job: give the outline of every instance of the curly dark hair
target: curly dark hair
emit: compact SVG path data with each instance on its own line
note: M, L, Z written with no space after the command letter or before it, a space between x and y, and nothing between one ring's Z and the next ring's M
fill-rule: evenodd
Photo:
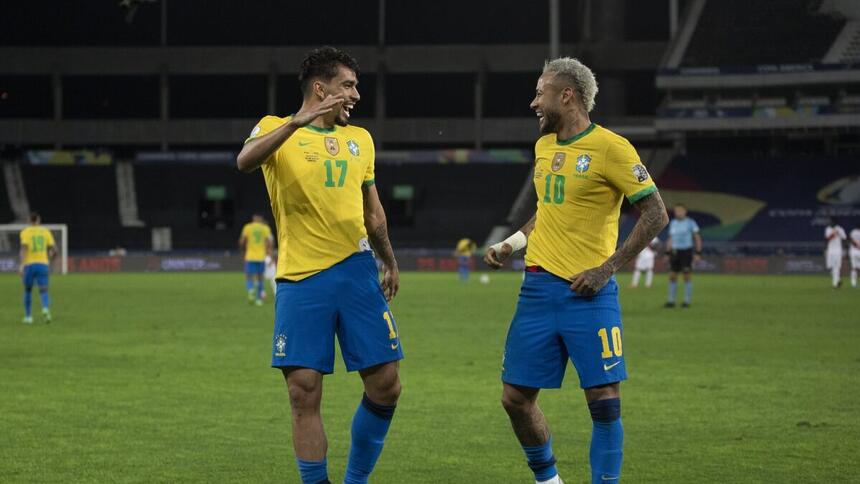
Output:
M338 70L338 66L342 65L359 74L359 67L357 61L348 54L336 48L329 46L325 46L309 52L301 63L299 77L300 87L303 93L307 94L314 79L320 79L328 81L337 76Z

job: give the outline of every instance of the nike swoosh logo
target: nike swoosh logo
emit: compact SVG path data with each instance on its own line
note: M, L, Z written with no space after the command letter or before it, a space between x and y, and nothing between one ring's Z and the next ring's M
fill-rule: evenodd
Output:
M604 364L603 366L605 371L608 371L621 363L621 361L618 361L610 365Z
M312 141L299 141L298 144L301 147L306 146L312 143Z
M399 346L399 343L395 344L391 344L391 348L392 350L396 350Z

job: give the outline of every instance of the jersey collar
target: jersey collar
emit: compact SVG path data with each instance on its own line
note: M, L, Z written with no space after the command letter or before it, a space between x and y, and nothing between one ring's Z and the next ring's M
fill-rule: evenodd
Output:
M336 130L337 125L336 125L331 128L320 128L309 124L303 127L314 132L325 134L334 133Z
M560 140L556 135L556 144L564 146L571 144L587 135L595 129L596 124L592 122L586 129L570 138L564 140Z

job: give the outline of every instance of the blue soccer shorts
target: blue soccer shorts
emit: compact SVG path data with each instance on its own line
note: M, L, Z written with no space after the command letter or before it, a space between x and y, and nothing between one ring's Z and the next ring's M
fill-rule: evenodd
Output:
M614 277L593 297L582 297L570 290L570 282L547 272L526 272L516 311L508 332L503 363L502 379L505 383L536 388L561 388L568 357L576 368L582 389L618 382L627 379L625 362L622 353L621 333L622 329L617 284Z
M262 261L245 261L245 273L248 275L263 275L265 268L265 263Z
M355 254L319 273L297 282L279 281L276 292L272 366L278 368L295 366L314 369L324 374L333 373L335 353L334 343L336 334L347 370L354 371L402 359L403 355L396 323L383 294L378 278L378 270L371 252L365 251Z
M49 267L47 264L37 263L33 263L25 266L23 276L23 283L26 290L31 290L34 284L40 287L47 287L49 279Z

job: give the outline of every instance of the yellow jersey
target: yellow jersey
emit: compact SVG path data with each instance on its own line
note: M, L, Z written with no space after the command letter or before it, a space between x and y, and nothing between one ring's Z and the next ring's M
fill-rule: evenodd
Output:
M371 136L365 129L351 125L323 129L308 125L299 129L278 148L261 166L276 226L279 251L276 277L296 281L306 278L332 266L357 252L370 249L364 224L363 195L362 186L374 184L375 149ZM265 116L253 130L248 140L265 135L289 121L289 117Z
M629 141L607 129L592 123L586 130L567 140L558 140L556 134L544 135L535 144L535 165L534 182L538 197L535 227L529 237L525 261L527 266L537 265L558 276L567 279L585 270L598 266L607 260L616 250L620 209L624 196L632 203L658 190Z
M455 251L458 256L462 256L471 257L474 251L474 242L467 238L462 238L457 244Z
M266 241L272 238L272 231L266 223L251 222L244 225L240 236L245 239L245 261L260 262L265 260L267 254L266 247Z
M48 252L48 248L56 245L52 233L47 229L38 225L33 225L22 230L19 237L21 246L27 245L27 249L24 255L23 265L36 264L49 264Z

